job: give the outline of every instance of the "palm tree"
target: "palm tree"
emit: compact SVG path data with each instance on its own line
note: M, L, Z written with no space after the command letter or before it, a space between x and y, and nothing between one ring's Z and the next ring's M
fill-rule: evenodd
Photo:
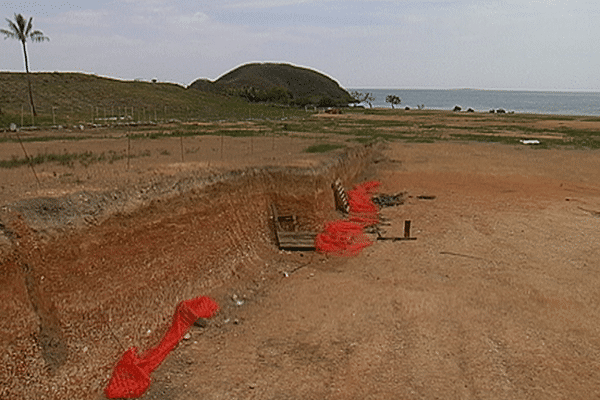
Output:
M30 103L32 108L33 115L37 116L33 100L31 81L29 73L29 66L26 46L26 42L28 38L35 42L42 42L50 39L38 30L32 30L33 28L32 22L33 18L32 16L28 21L20 14L15 14L14 21L6 19L9 25L10 30L0 29L0 33L5 34L5 39L10 38L17 39L21 41L23 49L26 70L28 83Z

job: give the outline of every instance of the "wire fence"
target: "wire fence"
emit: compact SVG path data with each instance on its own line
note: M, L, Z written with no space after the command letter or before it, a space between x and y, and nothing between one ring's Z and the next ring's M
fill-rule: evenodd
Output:
M30 105L21 104L20 108L3 109L0 113L0 131L15 130L20 129L25 130L49 128L53 129L78 128L82 127L133 126L195 121L249 120L256 119L282 119L298 117L320 111L313 107L298 108L275 105L263 105L249 104L245 107L237 107L217 106L209 104L192 107L173 106L168 104L149 106L123 105L96 105L64 106L54 105L36 104L35 113Z

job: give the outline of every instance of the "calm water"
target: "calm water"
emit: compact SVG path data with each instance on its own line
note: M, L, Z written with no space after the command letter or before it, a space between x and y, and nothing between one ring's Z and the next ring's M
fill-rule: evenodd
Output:
M558 92L524 91L478 90L469 89L453 90L433 90L361 89L349 89L348 91L358 90L363 93L370 92L376 97L372 107L391 107L389 103L384 102L387 95L395 95L401 98L400 108L408 106L412 108L424 104L426 109L433 109L452 110L454 106L460 105L464 111L471 107L476 111L487 111L500 108L518 113L532 113L547 114L600 116L600 92Z

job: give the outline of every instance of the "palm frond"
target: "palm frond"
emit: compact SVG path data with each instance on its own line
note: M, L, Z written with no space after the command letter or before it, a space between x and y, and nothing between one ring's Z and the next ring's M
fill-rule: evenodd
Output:
M4 39L10 38L14 38L18 36L13 32L5 29L0 29L0 33L5 35L5 37Z
M34 42L38 42L49 41L48 37L44 36L43 32L38 30L32 31L33 27L33 17L30 17L28 21L22 14L14 14L14 21L7 19L6 20L8 23L10 30L6 30L4 29L0 30L0 33L4 34L5 38L17 38L24 44L28 37Z
M24 22L23 17L19 14L15 14L15 20L14 22L9 19L6 19L10 29L10 31L2 32L7 36L4 38L16 38L23 42L27 39L26 38L23 33L21 26Z
M14 16L18 31L25 33L26 25L27 24L26 19L20 14L15 14Z
M24 32L24 33L26 37L30 35L30 32L33 27L33 25L32 23L33 17L30 17L29 21L27 25L27 27Z
M19 29L15 23L9 19L6 19L7 23L9 24L9 28L15 33L18 33L19 31Z
M29 38L30 37L32 41L37 42L49 41L50 40L48 37L44 36L43 32L37 30L29 34Z

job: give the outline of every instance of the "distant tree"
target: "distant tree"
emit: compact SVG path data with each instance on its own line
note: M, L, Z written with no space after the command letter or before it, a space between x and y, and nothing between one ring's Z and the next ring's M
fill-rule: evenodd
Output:
M15 20L6 19L10 29L0 29L0 33L5 34L5 39L10 38L21 40L23 50L28 83L30 103L32 108L33 115L37 116L34 104L32 92L31 81L29 73L29 66L26 46L26 42L28 38L35 42L41 42L49 40L40 30L33 30L33 26L32 23L33 17L30 18L28 22L21 14L15 14L14 16Z
M264 94L258 89L252 86L244 86L241 88L236 88L232 89L232 94L235 94L251 102L256 102L260 101Z
M327 96L322 96L320 99L317 103L317 107L325 108L326 107L333 107L337 106L337 105L336 101L329 96L325 95Z
M292 96L288 89L284 87L280 86L276 86L269 89L266 93L266 100L273 103L282 104L289 104L290 100L291 100Z
M373 107L372 104L372 102L374 102L376 98L370 93L367 93L365 96L365 97L364 101L368 103L371 109Z
M375 100L375 97L370 93L363 93L358 91L354 91L350 93L350 94L355 101L353 102L357 103L361 103L366 102L372 109L372 102L376 101Z
M401 99L398 96L394 95L388 95L386 98L386 102L391 104L391 106L393 109L395 105L399 105L401 103Z

